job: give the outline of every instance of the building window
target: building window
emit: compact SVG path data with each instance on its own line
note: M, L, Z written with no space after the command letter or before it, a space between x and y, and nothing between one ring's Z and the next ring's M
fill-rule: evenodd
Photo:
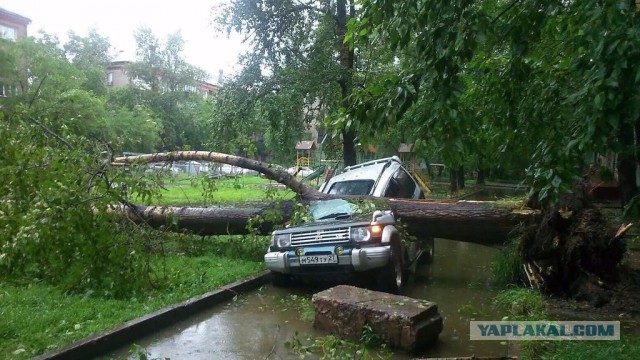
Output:
M112 86L113 84L113 72L109 72L107 75L107 85Z
M8 40L16 41L17 39L17 30L14 28L4 25L0 24L0 38L2 38Z

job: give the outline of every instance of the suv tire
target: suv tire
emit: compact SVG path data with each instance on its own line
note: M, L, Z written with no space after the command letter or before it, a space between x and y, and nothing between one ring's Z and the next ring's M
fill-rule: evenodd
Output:
M406 286L407 280L407 273L402 260L401 251L392 251L391 258L387 265L378 271L375 278L375 290L394 294L398 294Z

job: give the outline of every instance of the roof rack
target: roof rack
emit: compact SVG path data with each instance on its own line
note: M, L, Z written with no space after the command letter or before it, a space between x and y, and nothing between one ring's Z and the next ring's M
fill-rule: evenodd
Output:
M391 157L390 157L374 160L359 164L351 166L345 167L343 171L344 172L345 172L359 168L360 168L373 165L387 163L393 161L400 163L402 162L398 156L393 156Z

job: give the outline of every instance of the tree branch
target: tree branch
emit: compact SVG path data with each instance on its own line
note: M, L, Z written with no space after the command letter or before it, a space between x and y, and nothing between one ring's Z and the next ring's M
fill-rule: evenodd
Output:
M216 152L198 151L179 151L171 153L161 153L115 158L113 163L120 164L136 164L154 162L177 161L181 160L208 161L227 164L253 170L264 174L266 178L276 181L283 184L296 193L304 200L313 200L334 197L320 192L314 188L299 181L285 171L285 169L278 165L267 164L262 162L241 157Z
M513 0L510 4L501 11L491 22L491 24L495 23L496 21L508 11L512 8L518 3L519 3L519 0Z
M33 95L33 96L30 101L27 108L30 109L36 98L45 80L47 79L48 75L47 73L41 80L39 83L37 88Z
M47 133L51 135L68 147L69 151L74 149L72 145L68 143L65 139L60 136L45 126L43 125L33 118L29 118L30 121L35 124L39 126Z

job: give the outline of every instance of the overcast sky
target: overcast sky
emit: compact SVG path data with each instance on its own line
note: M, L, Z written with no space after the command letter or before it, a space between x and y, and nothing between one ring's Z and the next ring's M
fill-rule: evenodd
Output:
M89 29L95 28L100 35L108 38L111 44L119 53L116 60L135 60L135 41L133 35L134 31L143 26L151 28L155 36L164 41L167 35L180 31L185 42L184 58L190 63L203 69L211 75L211 80L216 82L219 70L223 70L225 75L238 71L237 56L245 47L237 37L230 39L224 34L216 34L211 24L213 17L211 8L225 0L184 0L180 1L138 0L112 0L106 1L74 0L1 0L0 6L9 11L15 12L32 20L28 28L29 35L37 37L39 30L58 35L62 42L66 42L66 34L71 30L82 36L86 36Z

